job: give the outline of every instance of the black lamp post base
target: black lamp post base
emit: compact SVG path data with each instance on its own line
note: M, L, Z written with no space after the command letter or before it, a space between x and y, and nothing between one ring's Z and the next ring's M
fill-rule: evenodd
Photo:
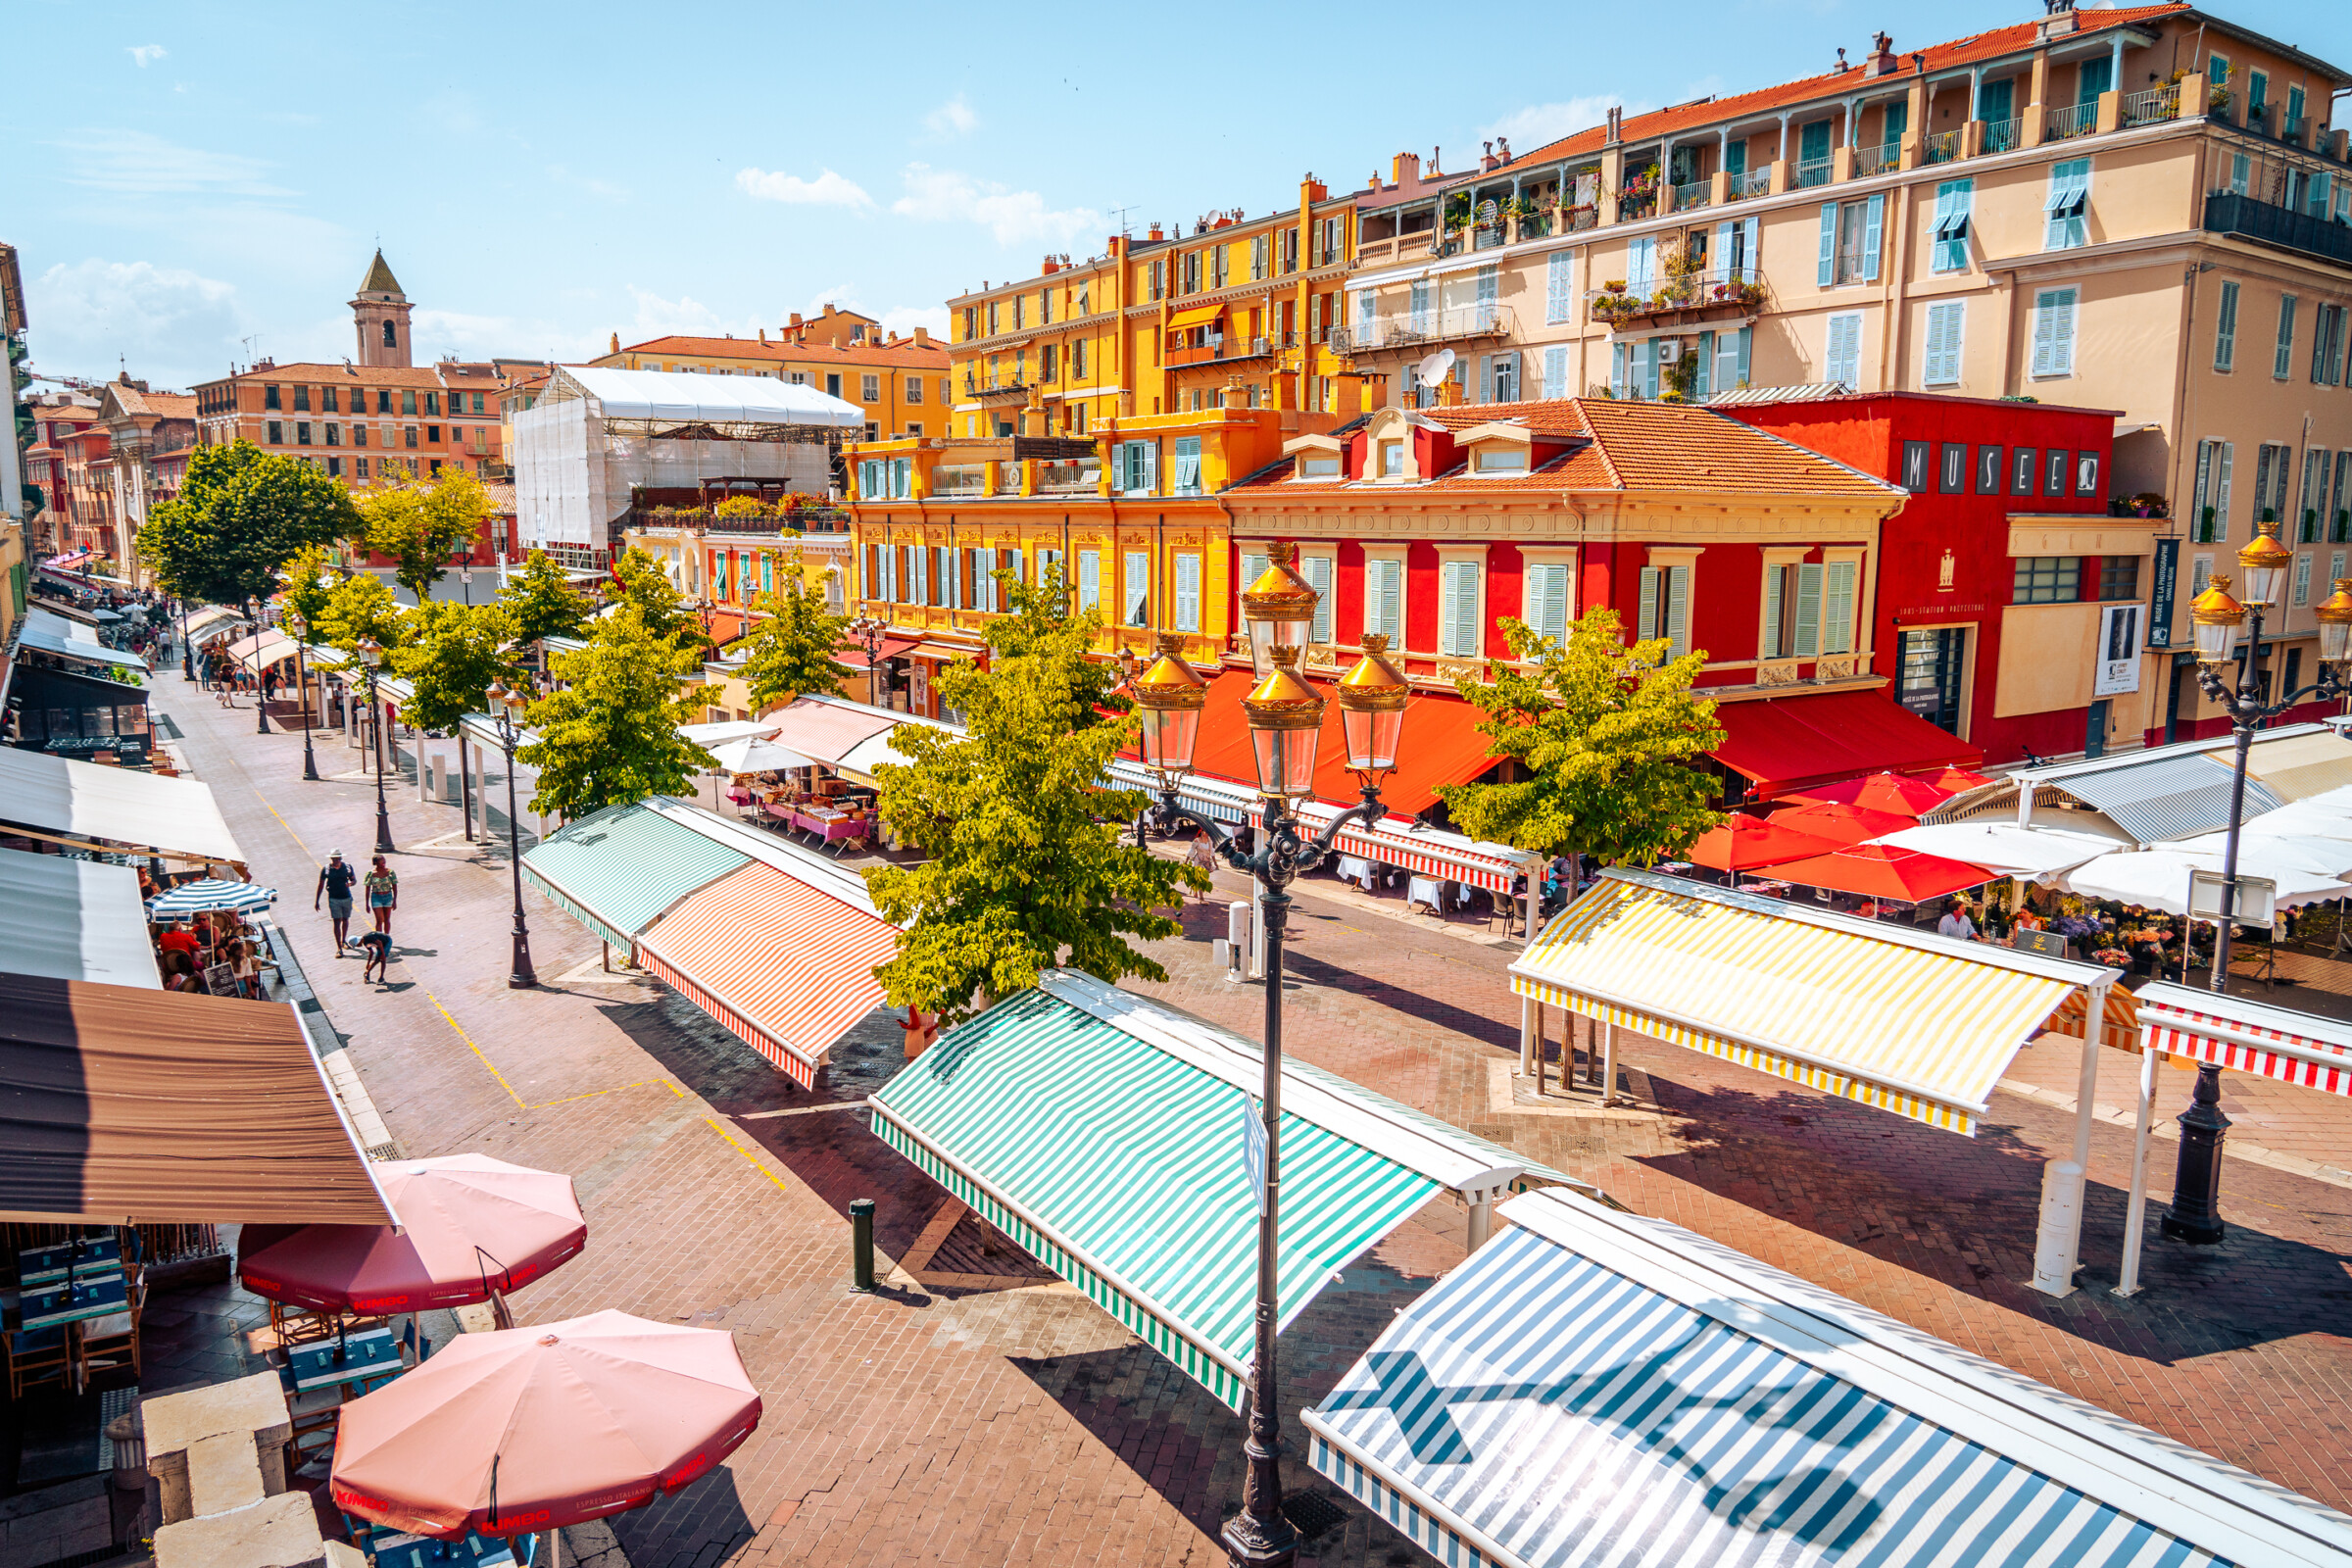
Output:
M1219 1536L1234 1568L1289 1568L1295 1560L1298 1538L1296 1530L1283 1515L1275 1515L1276 1530L1261 1530L1256 1521L1244 1514L1229 1520Z
M2225 1226L2217 1211L2225 1140L2231 1121L2220 1109L2220 1067L2204 1062L2199 1068L2190 1107L2175 1119L2180 1130L2180 1148L2177 1163L2175 1192L2172 1206L2160 1219L2161 1235L2190 1245L2215 1245L2225 1238Z
M539 985L524 935L518 932L514 935L513 963L509 983L511 989L535 988Z
M304 779L308 781L319 781L320 777L318 771L314 753L306 733Z
M2160 1218L2160 1231L2165 1238L2192 1246L2216 1246L2225 1239L2226 1227L2218 1218L2184 1218L2168 1210Z

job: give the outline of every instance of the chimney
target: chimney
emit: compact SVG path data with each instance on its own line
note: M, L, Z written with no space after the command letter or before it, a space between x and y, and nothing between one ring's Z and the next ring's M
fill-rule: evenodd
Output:
M843 349L843 340L840 334L836 333L830 337L830 346L837 351Z
M763 344L767 341L766 331L764 327L759 328L759 341Z
M912 338L914 343L919 347L928 347L930 343L930 336L927 328L919 325L913 329Z
M1891 47L1890 35L1883 30L1873 33L1873 54L1865 68L1866 76L1872 78L1892 74L1899 69L1899 62Z
M1497 167L1497 161L1494 155L1494 144L1493 140L1486 140L1482 144L1481 172L1491 172Z
M1610 145L1620 144L1623 139L1622 127L1623 110L1621 105L1611 105L1606 109L1604 143Z
M620 353L620 345L618 344L617 333L614 332L611 335L609 353L615 354Z
M1418 183L1420 176L1420 160L1418 154L1400 151L1393 160L1393 182L1400 188Z
M1442 149L1434 144L1425 177L1434 178L1440 176L1442 172L1440 153Z
M1844 74L1851 69L1846 59L1846 53L1843 47L1839 47L1837 51L1837 63L1834 69L1834 74Z
M1148 239L1152 241L1159 241L1163 239L1163 229L1161 223L1153 222L1148 230Z
M799 313L791 313L789 318L789 327L799 328L803 323L803 316Z

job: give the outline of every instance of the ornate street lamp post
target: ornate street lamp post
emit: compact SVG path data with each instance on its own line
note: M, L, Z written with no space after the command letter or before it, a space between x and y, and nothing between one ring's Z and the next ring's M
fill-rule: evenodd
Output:
M320 776L317 770L313 746L313 726L304 649L309 628L307 619L290 607L285 615L285 624L292 633L296 643L297 677L302 707L302 715L305 750L304 777L306 781L318 781Z
M2230 955L2241 819L2251 742L2258 728L2307 697L2328 702L2344 693L2345 663L2352 659L2352 578L2335 579L2333 593L2314 610L2319 625L2321 681L2266 703L2265 680L2257 673L2264 614L2279 607L2294 558L2276 538L2276 524L2265 524L2238 556L2247 593L2243 605L2228 592L2230 577L2217 575L2191 605L2199 684L2208 698L2230 713L2235 744L2220 909L2210 989L2226 994ZM2230 1121L2220 1109L2220 1067L2201 1062L2189 1108L2177 1118L2181 1134L2172 1205L2161 1221L2162 1234L2194 1245L2218 1244L2225 1234L2217 1207L2224 1143ZM2222 672L2234 657L2240 666L2233 688ZM2240 648L2237 639L2251 612L2252 637Z
M355 647L364 667L373 744L376 780L376 833L375 854L391 854L394 849L389 823L384 789L384 755L383 732L385 720L383 708L378 698L376 671L383 659L383 647L372 638L364 636Z
M851 621L847 629L851 636L864 647L868 655L868 688L867 701L869 706L883 707L887 705L879 700L878 645L887 629L887 622L877 617L861 613Z
M178 612L183 669L183 679L192 683L196 679L192 658L192 651L188 639L186 610L184 597L174 595L174 602Z
M1159 818L1192 824L1206 834L1225 862L1255 877L1265 890L1258 901L1265 942L1264 1059L1260 1106L1264 1130L1264 1189L1258 1235L1255 1339L1243 1507L1222 1533L1232 1564L1275 1568L1293 1561L1298 1533L1282 1512L1276 1358L1283 938L1291 902L1286 890L1298 873L1324 861L1345 825L1380 816L1379 781L1394 765L1409 685L1386 657L1386 637L1366 635L1361 658L1337 688L1349 767L1357 773L1361 798L1309 840L1289 802L1312 794L1316 750L1327 701L1298 675L1299 653L1309 640L1318 595L1296 570L1296 546L1276 546L1267 570L1242 597L1258 683L1244 700L1263 805L1262 832L1253 854L1244 855L1219 823L1179 804L1180 779L1192 768L1208 685L1183 656L1184 638L1163 634L1156 662L1127 683L1140 713L1142 759L1160 779Z
M510 826L510 857L514 887L513 956L509 986L517 989L534 987L538 984L529 951L527 926L522 896L514 765L519 734L518 722L529 703L523 692L510 690L501 682L490 687L485 696L506 761Z

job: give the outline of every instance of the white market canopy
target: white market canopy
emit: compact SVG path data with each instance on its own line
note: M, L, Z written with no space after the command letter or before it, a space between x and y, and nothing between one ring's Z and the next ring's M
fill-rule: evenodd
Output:
M130 867L53 855L0 850L0 972L159 990L162 982L143 908L137 872Z
M2081 896L2154 908L2176 915L2186 914L2192 872L2221 872L2223 856L2217 852L2189 854L2172 847L2108 855L2071 869L2059 880L2062 887ZM2271 855L2272 840L2241 838L2236 874L2275 882L2277 906L2283 908L2342 897L2352 889L2331 877L2309 870L2284 854Z
M59 658L137 671L142 677L147 671L145 661L136 654L106 647L97 641L93 629L37 608L27 609L19 631L19 649L31 649Z
M230 659L250 669L257 671L269 664L295 657L296 642L278 628L270 627L239 640L228 647L226 653Z
M1992 1088L2016 1055L2077 991L2112 982L2115 969L1974 944L1643 871L1612 867L1540 934L1510 969L1517 994L1936 1126L1972 1136Z
M186 635L191 640L203 637L214 628L224 623L241 621L246 618L241 611L220 606L207 606L186 615Z
M0 748L0 821L83 841L97 839L192 858L242 862L245 858L224 820L209 784L79 761L10 748Z
M599 404L605 419L638 419L673 422L791 424L863 428L868 416L862 408L810 386L765 377L566 367L559 373Z
M2011 770L2006 776L1959 794L1922 814L1924 822L1937 824L1992 818L2060 823L2065 816L2080 815L2086 830L2112 828L2140 845L2156 845L2228 826L2231 794L2233 743L2226 738L2177 743L2110 757ZM2352 785L2352 742L2326 723L2306 723L2260 732L2251 742L2243 812L2250 816Z
M1544 1190L1510 1200L1500 1210L1512 1226L1400 1313L1327 1397L1304 1413L1309 1463L1440 1561L1485 1568L1755 1563L1920 1568L2007 1563L2094 1568L2342 1564L2352 1552L2352 1519L1680 1228Z
M2000 876L2044 878L2115 851L2120 841L2108 836L1982 820L1917 825L1868 841L1979 865Z

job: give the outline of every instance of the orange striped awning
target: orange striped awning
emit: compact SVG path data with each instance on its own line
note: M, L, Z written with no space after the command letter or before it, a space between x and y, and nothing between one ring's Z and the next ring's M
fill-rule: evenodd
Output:
M897 928L762 861L754 861L692 895L638 938L638 954L647 966L806 1089L840 1036L884 1001L884 989L871 971L896 954Z

